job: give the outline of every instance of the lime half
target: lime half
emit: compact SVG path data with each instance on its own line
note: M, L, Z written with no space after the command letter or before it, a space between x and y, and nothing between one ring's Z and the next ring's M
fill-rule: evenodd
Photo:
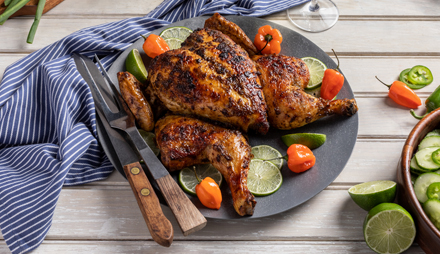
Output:
M285 135L281 137L283 141L287 146L291 146L293 144L301 144L306 146L311 149L315 149L321 146L325 143L326 139L326 135L324 134L312 133L293 133L295 134L291 134Z
M254 159L268 160L269 161L268 162L272 163L279 169L281 169L283 164L282 154L279 151L272 147L267 145L258 145L260 146L256 146L252 147L251 153L254 155ZM280 159L275 159L273 158L278 158ZM270 160L268 159L273 159L275 160Z
M383 203L370 210L370 211L365 219L363 227L364 237L367 244L372 250L378 253L383 253L394 254L401 253L409 248L413 242L416 234L416 230L414 222L410 214L405 209L398 205L393 203Z
M348 190L349 194L355 203L365 210L368 211L379 204L393 202L395 197L397 184L393 181L384 180L380 181L372 181L359 184L352 187Z
M311 57L305 57L301 58L306 64L309 70L310 74L310 79L308 84L305 89L313 89L318 87L321 85L324 75L324 73L327 68L327 66L321 61L315 58Z
M137 80L143 83L147 80L148 73L138 50L137 49L133 49L128 55L125 62L126 70L130 73L135 76Z
M248 176L247 181L248 188L251 193L256 196L266 196L272 194L278 190L282 184L283 180L280 170L273 164L269 162L258 159L252 159L249 168Z
M139 129L138 130L139 132L142 137L153 152L156 156L158 156L160 152L160 149L156 146L155 139L155 134L151 132L146 132L145 130Z
M180 48L183 41L184 40L182 40L175 38L167 38L169 39L165 39L165 40L168 45L170 49L171 50Z
M183 190L188 193L192 195L196 195L195 188L198 183L199 183L196 177L192 166L189 168L185 168L180 171L179 176L179 183ZM202 164L200 165L195 165L196 172L200 180L202 180L207 177L211 177L220 187L223 178L220 172L211 164Z
M179 39L182 41L184 41L193 31L190 29L186 27L181 26L177 26L175 27L171 27L166 29L161 32L159 36L166 40L166 39L173 38Z

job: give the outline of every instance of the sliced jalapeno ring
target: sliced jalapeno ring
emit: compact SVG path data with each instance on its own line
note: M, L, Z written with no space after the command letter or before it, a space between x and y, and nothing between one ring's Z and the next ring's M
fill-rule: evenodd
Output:
M408 73L408 81L414 84L419 85L427 85L433 82L433 77L431 71L426 67L421 65L417 65L412 68L411 69Z
M408 81L408 74L411 69L412 68L407 68L401 72L399 76L399 80L404 83L410 88L414 90L420 89L426 86L427 85L417 85L412 83Z
M427 189L427 193L426 193L429 199L440 199L440 183L438 182L434 182L429 185Z

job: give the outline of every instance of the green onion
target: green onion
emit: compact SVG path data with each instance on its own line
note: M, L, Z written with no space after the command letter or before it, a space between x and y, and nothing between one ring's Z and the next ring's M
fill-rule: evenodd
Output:
M17 0L12 0L5 12L0 15L0 24L2 24L12 15L17 11L20 9L30 1L31 0L20 0L16 1ZM12 6L11 5L15 2L16 2L16 4ZM12 8L9 8L10 7Z
M10 4L11 0L5 0L4 3L5 6L8 6Z
M46 1L47 0L39 0L36 13L35 18L28 35L27 39L27 43L32 44L35 36L36 31L40 21L41 17L43 13L44 8Z

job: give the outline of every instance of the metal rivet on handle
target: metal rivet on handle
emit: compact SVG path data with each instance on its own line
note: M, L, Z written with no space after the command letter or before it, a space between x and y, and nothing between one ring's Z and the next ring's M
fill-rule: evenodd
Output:
M140 169L137 167L132 167L134 168L130 168L132 169L130 170L133 175L136 175L140 173Z
M147 188L143 188L141 191L141 195L144 196L148 196L150 194L150 190Z

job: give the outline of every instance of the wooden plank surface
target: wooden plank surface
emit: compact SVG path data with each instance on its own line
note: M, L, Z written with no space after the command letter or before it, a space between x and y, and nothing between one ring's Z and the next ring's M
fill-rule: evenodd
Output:
M300 254L309 253L334 254L346 254L350 253L365 254L370 254L373 252L367 248L363 242L347 242L343 241L339 242L287 241L267 241L263 242L245 241L196 241L174 242L172 246L167 249L149 241L104 241L100 242L80 241L56 241L46 240L31 254L57 254L61 253L66 254L89 253L113 253L117 254L126 253L134 254L157 253L165 254L198 253L228 253L232 254L251 253L274 253L276 248L276 253ZM424 253L420 248L413 246L404 253L407 254L420 254ZM4 244L0 244L0 252L3 253L9 251Z
M359 107L359 136L351 157L344 170L330 186L303 205L275 216L258 219L246 219L227 221L209 219L207 228L185 238L178 229L171 248L165 249L152 241L127 181L116 171L106 180L80 186L63 188L51 228L43 244L32 253L125 253L184 253L191 252L220 253L252 253L256 252L299 253L372 253L363 241L362 224L366 212L355 205L347 193L348 188L354 184L367 181L383 179L395 180L396 167L406 137L417 121L410 116L407 109L398 106L387 97L387 89L374 78L375 74L388 84L396 79L401 70L420 64L428 66L434 74L434 84L417 91L423 100L438 86L437 77L440 73L440 46L437 42L440 34L440 2L429 0L402 0L397 4L392 1L373 0L369 1L351 0L336 0L341 16L335 27L323 33L306 33L296 28L286 19L285 12L269 15L266 19L290 28L313 41L331 56L331 49L335 49L340 56L341 68L355 94ZM141 17L155 8L163 0L135 0L122 2L114 0L66 0L44 15L33 45L24 43L33 17L21 17L8 20L0 29L0 33L4 39L0 40L0 80L6 67L29 53L48 45L82 28L132 17ZM177 230L177 224L168 208L163 206L165 214ZM423 31L423 40L418 36L405 36L410 31ZM9 252L4 242L0 240L0 254ZM424 253L416 245L405 253Z

